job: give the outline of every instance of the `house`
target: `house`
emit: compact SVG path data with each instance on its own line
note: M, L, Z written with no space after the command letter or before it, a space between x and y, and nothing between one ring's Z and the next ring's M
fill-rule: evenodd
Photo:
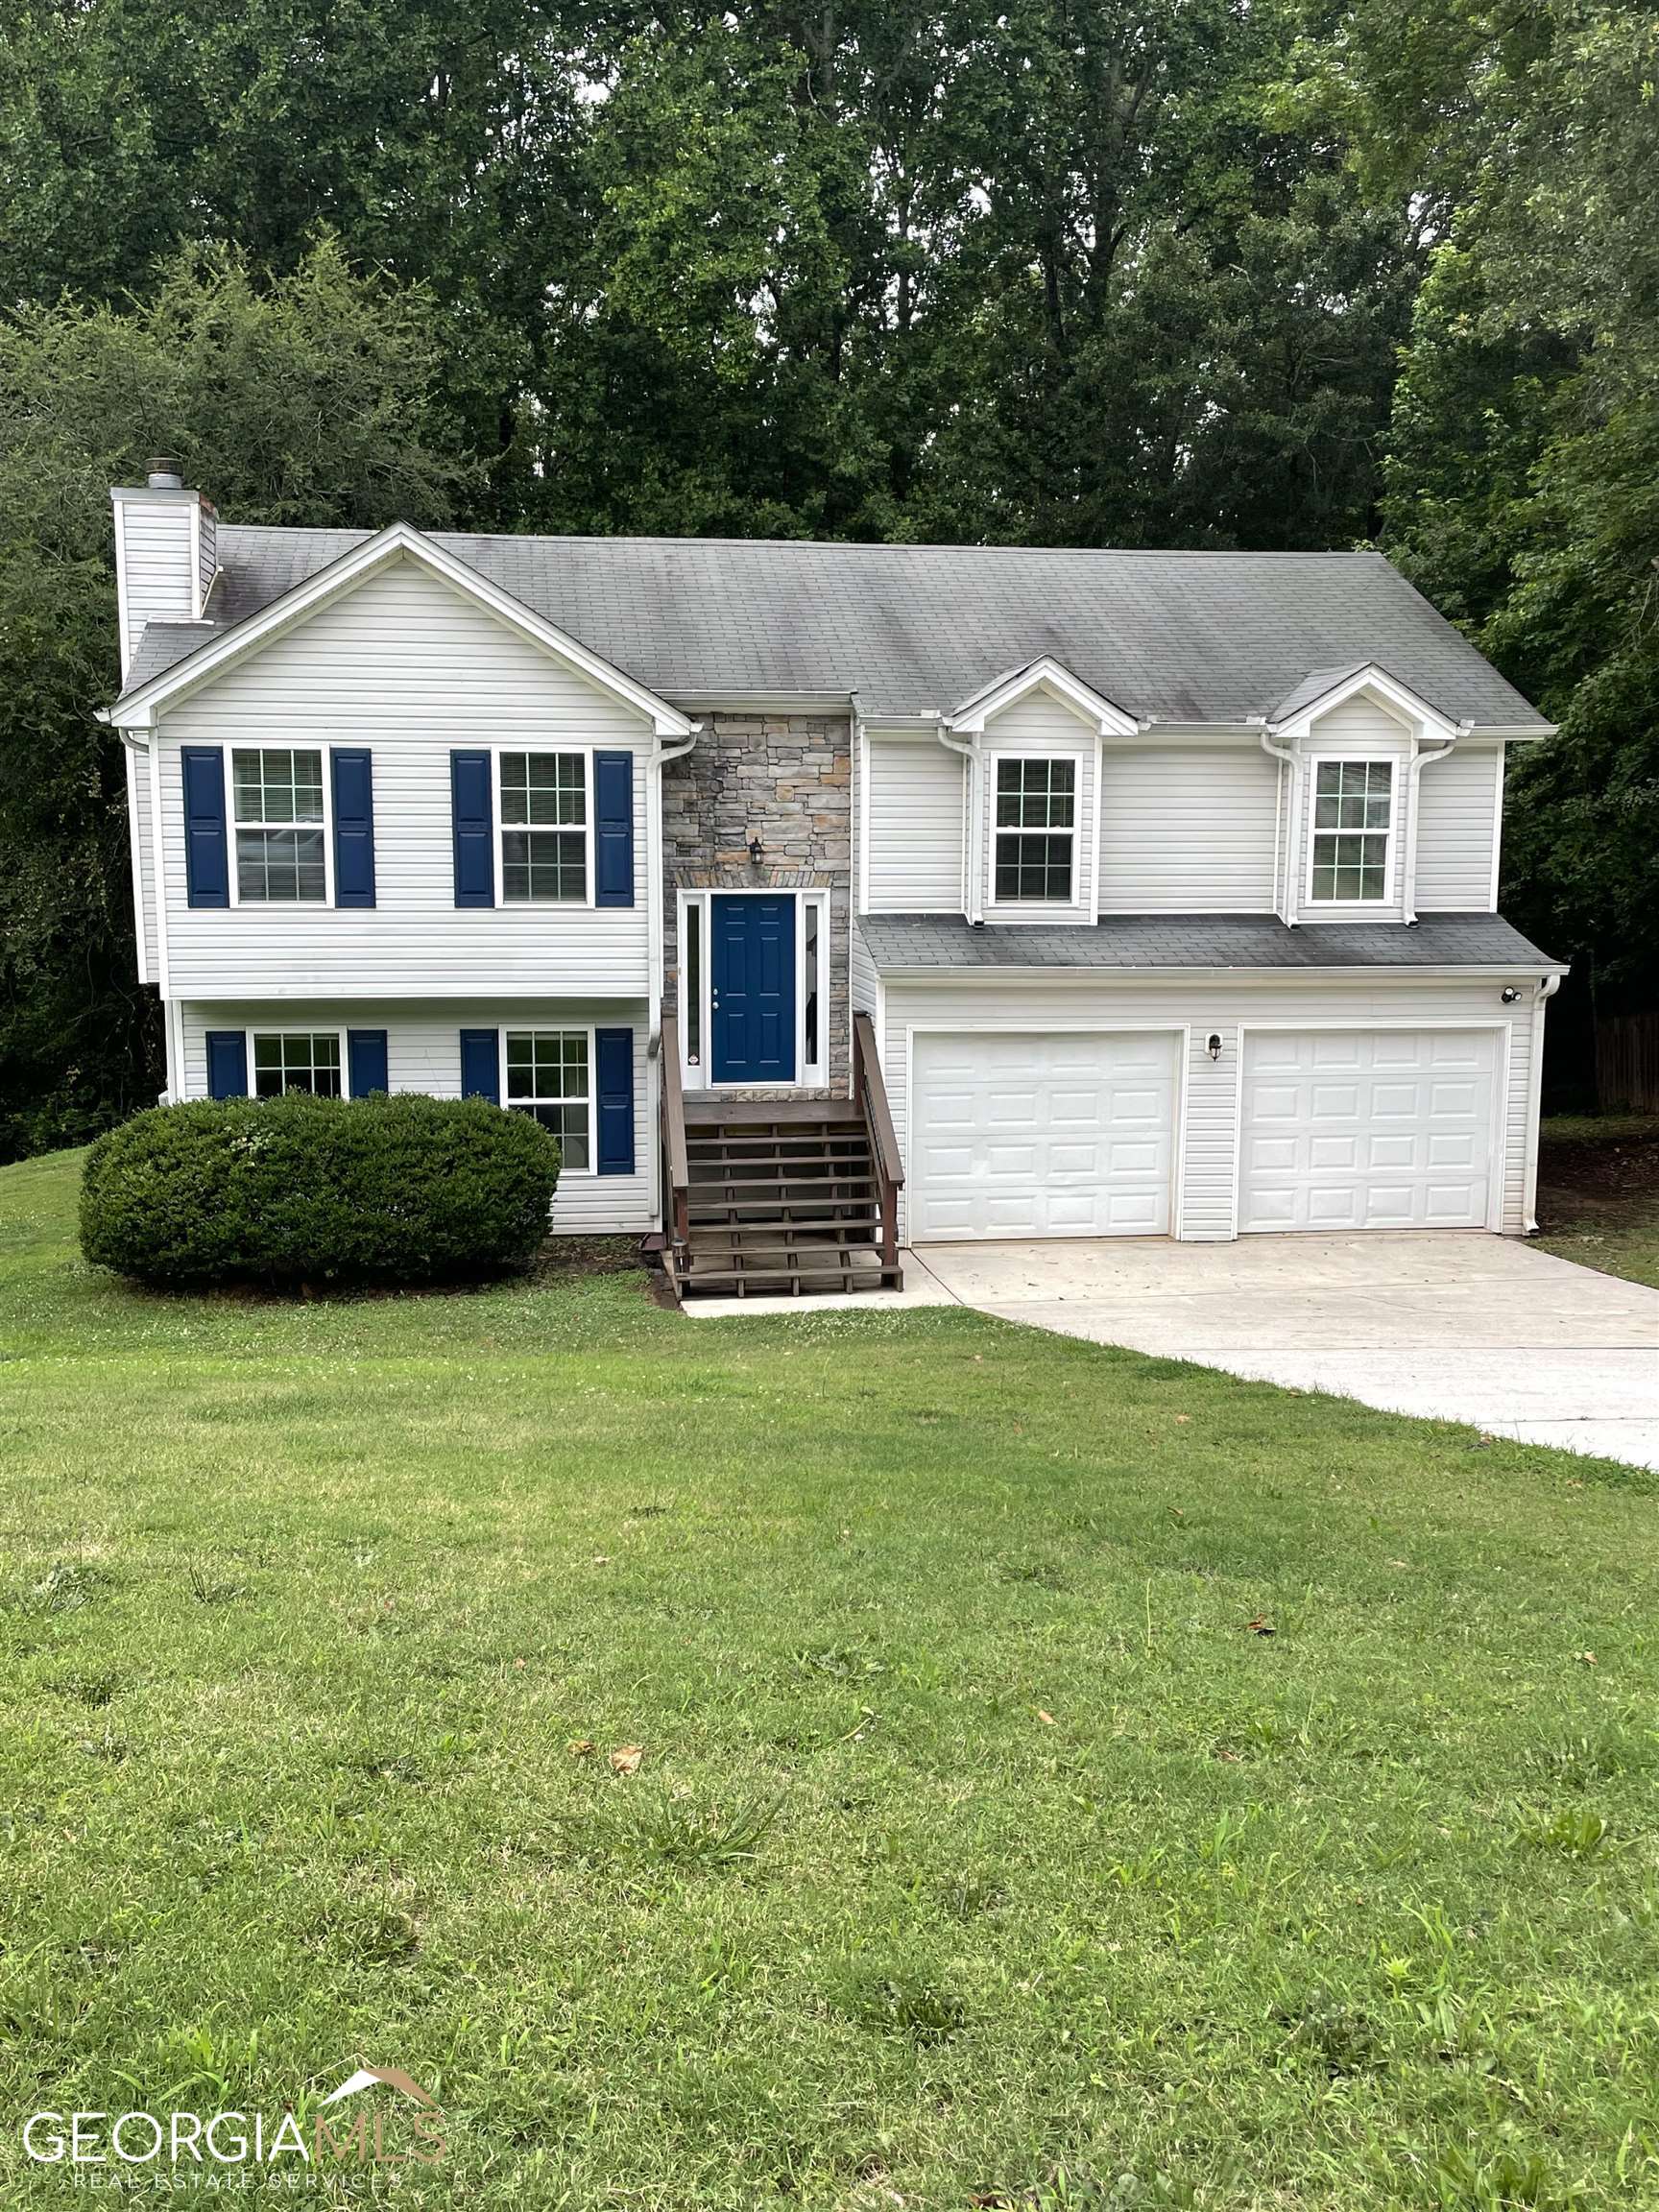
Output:
M141 976L164 1003L169 1096L419 1089L536 1113L565 1143L555 1230L651 1235L691 1287L799 1287L811 1252L843 1283L891 1279L901 1241L1532 1227L1544 1006L1563 973L1496 914L1505 753L1551 729L1379 555L1166 553L461 535L232 526L161 462L144 486L114 491L123 688L108 714L126 744Z

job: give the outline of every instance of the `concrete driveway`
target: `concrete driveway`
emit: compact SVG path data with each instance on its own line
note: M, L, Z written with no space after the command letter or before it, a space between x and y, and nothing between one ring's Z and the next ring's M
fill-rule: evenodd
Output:
M1659 1293L1481 1232L1259 1237L1214 1244L1131 1239L922 1246L910 1257L959 1302L1013 1320L1287 1385L1347 1396L1377 1407L1467 1423L1488 1432L1659 1468Z

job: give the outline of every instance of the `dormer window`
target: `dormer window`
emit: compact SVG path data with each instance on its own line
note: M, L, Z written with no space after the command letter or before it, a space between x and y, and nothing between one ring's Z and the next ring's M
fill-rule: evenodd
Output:
M1316 762L1309 896L1311 903L1354 903L1383 902L1388 896L1394 763L1378 759L1324 759Z
M1074 899L1074 871L1076 762L1067 758L1003 757L996 761L995 901L1000 903L1046 902L1071 903Z

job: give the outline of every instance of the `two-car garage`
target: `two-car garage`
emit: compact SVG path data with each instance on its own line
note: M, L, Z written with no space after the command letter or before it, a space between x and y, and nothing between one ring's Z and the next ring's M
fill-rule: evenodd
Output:
M1029 1030L913 1027L909 1035L908 1235L912 1241L1389 1229L1500 1227L1502 1026L1307 1026L1249 1022L1234 1024Z

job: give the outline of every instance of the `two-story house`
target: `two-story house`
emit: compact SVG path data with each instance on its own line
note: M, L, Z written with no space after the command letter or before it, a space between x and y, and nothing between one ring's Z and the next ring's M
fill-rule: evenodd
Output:
M538 1114L565 1144L554 1229L652 1234L692 1287L778 1286L880 1279L900 1241L1481 1227L1513 1235L1531 1228L1544 1005L1563 972L1495 913L1505 751L1551 729L1380 556L1208 554L371 533L230 526L166 464L114 496L123 687L108 714L127 747L140 972L164 1005L169 1096L419 1089Z

